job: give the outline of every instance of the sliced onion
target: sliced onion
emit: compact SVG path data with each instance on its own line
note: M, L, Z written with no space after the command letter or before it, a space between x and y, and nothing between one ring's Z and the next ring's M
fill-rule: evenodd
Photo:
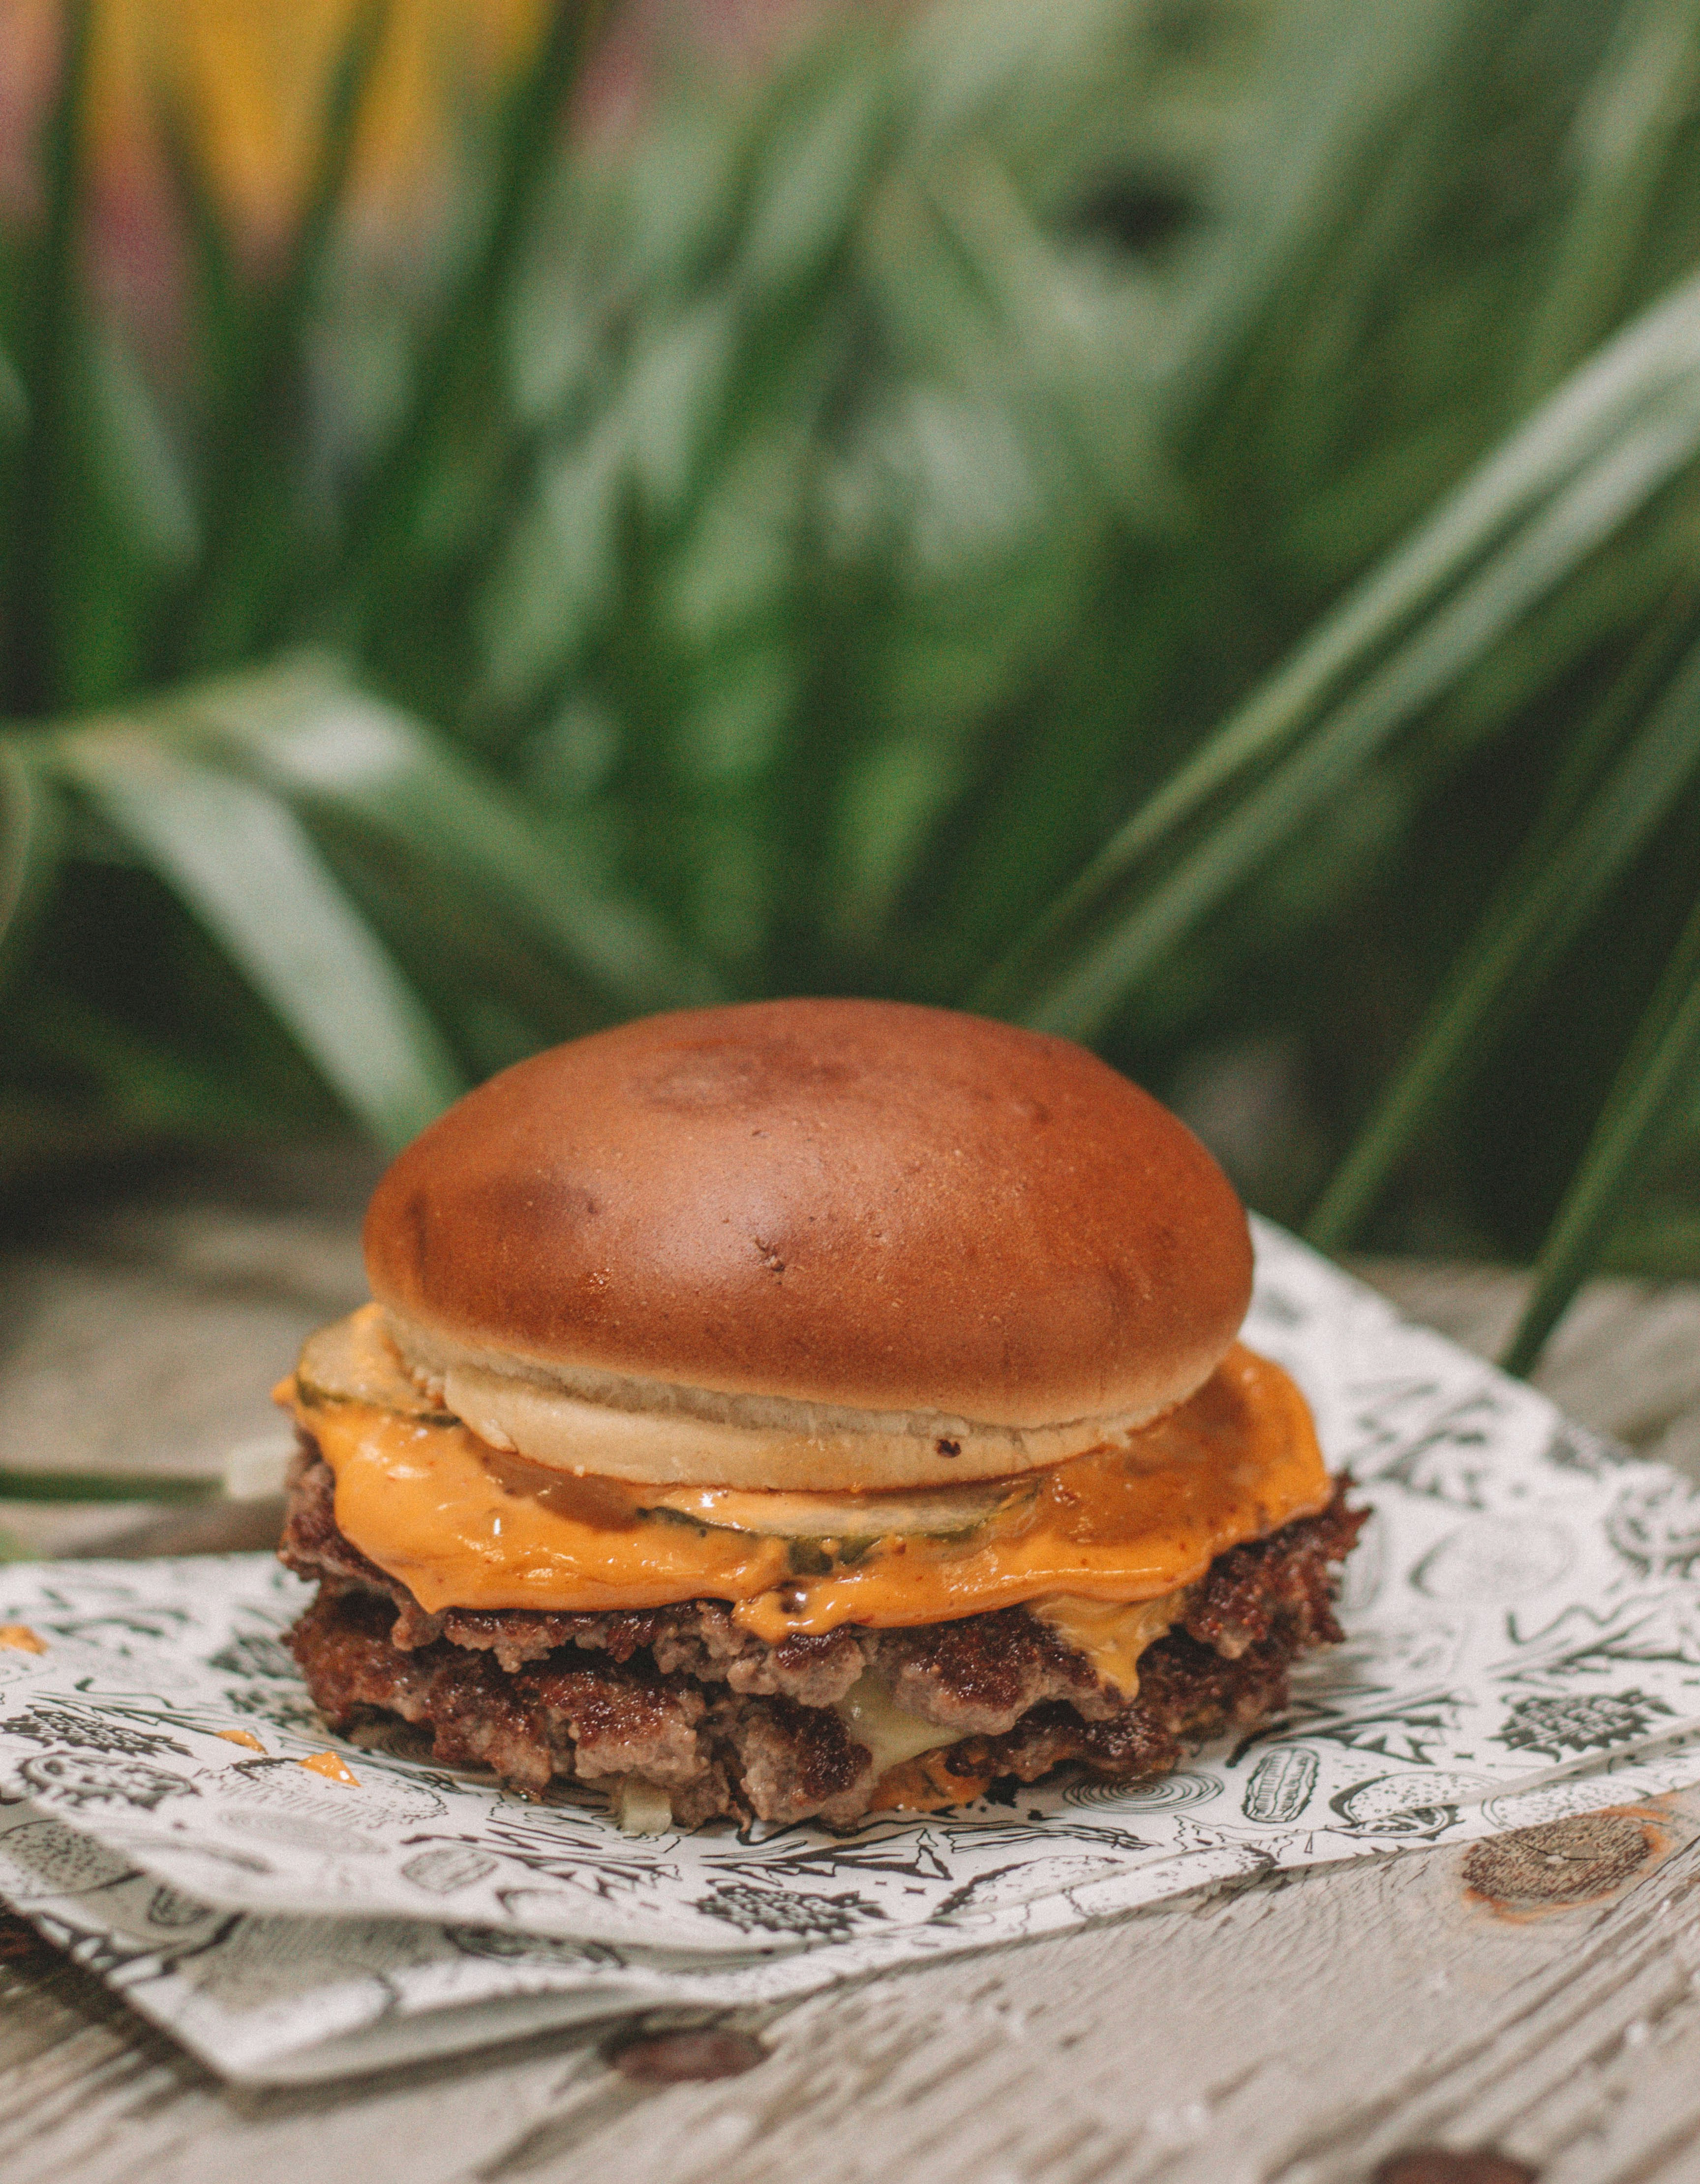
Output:
M866 1672L835 1708L852 1737L871 1751L877 1774L956 1740L956 1733L898 1706L884 1678L877 1670Z
M712 1528L796 1540L871 1539L900 1535L944 1537L964 1535L1028 1506L1037 1493L1040 1474L946 1487L861 1494L755 1490L710 1486L626 1486L638 1513L666 1513ZM303 1350L296 1374L302 1398L308 1407L339 1401L365 1403L409 1416L454 1423L451 1413L421 1390L405 1370L377 1306L370 1305L311 1335Z
M669 1794L665 1789L630 1774L621 1779L611 1798L611 1807L617 1826L622 1832L632 1835L655 1835L671 1832L675 1826Z

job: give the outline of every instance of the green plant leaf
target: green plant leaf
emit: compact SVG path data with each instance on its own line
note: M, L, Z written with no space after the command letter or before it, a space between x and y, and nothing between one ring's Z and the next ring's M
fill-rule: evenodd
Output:
M1502 1039L1600 903L1700 771L1700 647L1696 647L1569 831L1552 843L1538 826L1529 852L1517 859L1414 1038L1409 1054L1393 1075L1306 1227L1307 1239L1325 1251L1344 1249L1373 1206L1391 1172L1448 1096L1454 1095L1491 1041Z
M871 181L889 120L889 99L877 47L871 40L844 51L835 42L824 69L812 56L802 79L783 82L775 96L786 114L784 126L772 132L752 181L738 250L739 282L765 299L789 298L822 271L850 233Z
M176 755L156 733L122 722L66 731L53 737L47 760L147 861L214 935L382 1146L399 1148L460 1093L463 1082L439 1033L379 940L348 901L298 821L275 795L249 782Z
M473 887L605 993L622 1013L718 999L717 982L673 939L649 907L592 883L550 840L524 807L494 781L409 716L353 688L324 662L308 658L183 693L179 703L192 739L198 724L270 788L304 806L353 816L454 885Z
M112 702L148 673L159 607L192 564L200 545L198 517L180 460L154 396L123 332L110 318L89 313L81 319L61 410L56 499L43 549L51 577L54 710L91 710Z
M1536 1265L1534 1293L1502 1360L1505 1370L1524 1374L1533 1367L1548 1337L1630 1209L1630 1201L1677 1117L1692 1101L1694 1081L1700 1072L1700 900L1661 976L1591 1140L1552 1225Z
M119 315L95 297L82 264L88 8L81 4L63 11L66 46L63 77L46 136L47 205L40 234L22 254L16 359L27 403L27 424L16 461L0 584L9 626L5 699L9 710L33 716L100 704L134 684L148 667L153 613L162 588L188 566L198 547L197 521L175 446Z
M311 308L337 224L344 215L359 133L367 113L373 75L392 17L392 0L359 0L333 71L315 134L315 159L283 276L272 288L265 315L274 332L284 337L300 326Z
M1628 1212L1622 1226L1615 1231L1600 1256L1603 1271L1659 1280L1695 1280L1700 1278L1700 1212L1689 1206L1656 1204Z
M0 993L20 961L33 922L49 897L58 864L63 831L56 800L38 773L12 745L0 741Z
M1028 404L1064 433L1081 476L1090 477L1140 528L1173 523L1184 503L1179 482L1160 435L1166 419L1152 385L1123 368L1108 371L1102 329L1086 314L1078 270L1062 258L1021 199L1007 171L972 147L930 185L930 198L998 327L1000 344L1028 376Z
M70 0L60 14L63 58L59 87L47 120L41 162L45 200L39 236L25 282L16 358L27 407L27 421L8 534L0 543L0 595L8 610L8 705L20 712L46 711L65 680L62 593L73 579L67 566L73 542L64 535L73 495L70 474L70 410L84 312L76 259L84 185L83 141L93 0Z
M23 437L28 424L29 407L22 380L6 350L0 348L0 448L16 442Z
M8 1103L0 1110L0 1123L36 1133L48 1156L59 1160L116 1156L161 1144L265 1139L282 1128L324 1126L322 1111L305 1123L274 1074L245 1070L237 1039L231 1038L231 1050L212 1058L187 1053L171 1036L148 1036L66 987L61 979L48 978L14 991L10 1024L60 1090L58 1123L36 1103ZM83 1097L64 1100L64 1087L83 1087ZM9 1151L0 1128L0 1164ZM314 1105L334 1111L334 1101L326 1096ZM135 857L114 835L114 846Z
M1356 777L1393 734L1458 682L1502 634L1635 513L1700 450L1700 377L1694 387L1633 421L1619 439L1487 561L1459 593L1417 626L1368 679L1305 737L1298 748L1220 817L1176 866L1051 980L1026 1014L1036 1027L1079 1037L1101 1028L1171 947Z
M150 572L181 572L192 563L200 546L200 521L181 461L131 346L109 321L91 329L87 353L86 413L90 462L104 502L131 549L132 560Z
M1586 92L1571 134L1570 160L1575 176L1574 198L1540 289L1524 345L1520 389L1525 402L1538 398L1608 326L1634 267L1638 246L1656 208L1659 182L1678 134L1689 120L1700 76L1700 6L1696 0L1631 0L1618 17L1611 52Z
M245 276L219 193L208 173L195 115L170 88L156 86L153 103L163 160L171 181L184 231L189 288L209 383L209 406L215 410L227 403L250 369L249 339L253 314Z
M1196 426L1221 395L1234 358L1283 290L1301 294L1306 260L1340 231L1362 225L1366 167L1408 109L1447 106L1448 76L1477 66L1498 14L1480 0L1365 0L1348 7L1271 9L1262 26L1271 45L1259 82L1261 111L1228 150L1218 187L1243 213L1239 221L1212 224L1195 279L1181 298L1158 363L1177 425Z
M349 507L342 557L334 571L340 588L374 614L412 579L424 512L445 493L445 476L460 460L454 443L480 399L486 409L502 399L506 375L491 367L532 220L550 173L561 116L605 12L602 0L566 0L552 12L534 58L511 89L502 124L493 132L488 218L419 352L414 392L406 413Z
M196 1505L220 1496L223 1488L221 1479L180 1474L74 1472L0 1467L0 1501L49 1503L67 1503Z
M1491 636L1513 619L1662 485L1700 442L1700 280L1687 282L1608 345L1451 496L1413 539L1369 575L1122 827L981 989L980 1005L1005 1010L1023 1000L1036 1021L1080 1029L1101 1022L1151 957L1283 831L1268 802L1240 813L1235 837L1201 853L1205 861L1170 892L1161 913L1135 919L1031 998L1036 966L1055 943L1115 899L1140 864L1234 784L1301 738L1320 707L1464 577L1517 522L1527 523L1553 495L1563 496L1555 515L1491 563L1461 606L1440 605L1368 704L1346 699L1328 755L1303 766L1325 785L1357 740L1373 738L1375 716L1396 725L1387 709L1403 681L1408 705L1429 701L1446 682L1448 649L1455 668L1478 656Z
M326 540L312 538L301 509L309 409L307 389L318 293L345 206L354 150L389 13L387 0L367 0L358 10L332 75L315 136L316 161L283 265L251 301L242 295L214 194L189 148L191 131L177 128L179 182L190 211L208 315L219 337L213 348L225 365L207 524L209 550L193 591L189 625L174 654L181 667L194 672L231 664L274 634L287 617L287 602Z

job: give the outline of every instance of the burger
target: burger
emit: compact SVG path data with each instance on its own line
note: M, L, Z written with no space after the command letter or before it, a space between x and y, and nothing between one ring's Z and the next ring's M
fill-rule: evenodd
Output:
M1252 1258L1244 1210L1209 1154L1158 1102L1074 1044L955 1012L853 1000L794 1000L666 1015L595 1034L512 1067L450 1108L393 1162L372 1196L363 1240L374 1302L310 1338L281 1395L299 1424L282 1558L319 1590L290 1640L315 1703L338 1729L414 1727L444 1765L486 1769L525 1794L566 1780L599 1786L627 1828L688 1827L721 1814L845 1826L872 1808L936 1809L1073 1762L1112 1782L1159 1774L1192 1741L1279 1710L1295 1658L1338 1637L1330 1584L1360 1522L1327 1472L1304 1400L1285 1372L1235 1340L1250 1296Z

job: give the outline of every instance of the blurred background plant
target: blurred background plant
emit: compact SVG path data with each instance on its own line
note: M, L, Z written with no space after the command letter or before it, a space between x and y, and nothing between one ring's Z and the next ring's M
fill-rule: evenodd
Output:
M860 991L981 1006L1088 1039L1182 1108L1259 1206L1327 1244L1539 1259L1537 1291L1511 1354L1522 1367L1595 1266L1700 1269L1700 0L939 0L889 9L462 4L9 0L0 58L0 1170L14 1183L148 1147L360 1128L393 1146L467 1083L548 1041L643 1008L764 992Z

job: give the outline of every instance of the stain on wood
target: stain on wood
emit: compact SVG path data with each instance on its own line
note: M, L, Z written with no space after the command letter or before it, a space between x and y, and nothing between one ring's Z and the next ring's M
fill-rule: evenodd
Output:
M42 1960L57 1959L57 1954L28 1921L14 1914L0 1911L0 1965L14 1965Z
M766 2050L752 2035L724 2029L704 2028L639 2036L625 2041L606 2051L612 2068L631 2081L652 2084L709 2081L740 2075L763 2061Z
M1527 2164L1492 2150L1460 2152L1431 2147L1398 2153L1380 2164L1374 2171L1374 2184L1537 2184L1538 2171Z
M1668 1831L1653 1814L1635 1808L1576 1815L1474 1844L1463 1854L1463 1874L1468 1896L1500 1915L1523 1918L1599 1903L1615 1894L1670 1848Z

